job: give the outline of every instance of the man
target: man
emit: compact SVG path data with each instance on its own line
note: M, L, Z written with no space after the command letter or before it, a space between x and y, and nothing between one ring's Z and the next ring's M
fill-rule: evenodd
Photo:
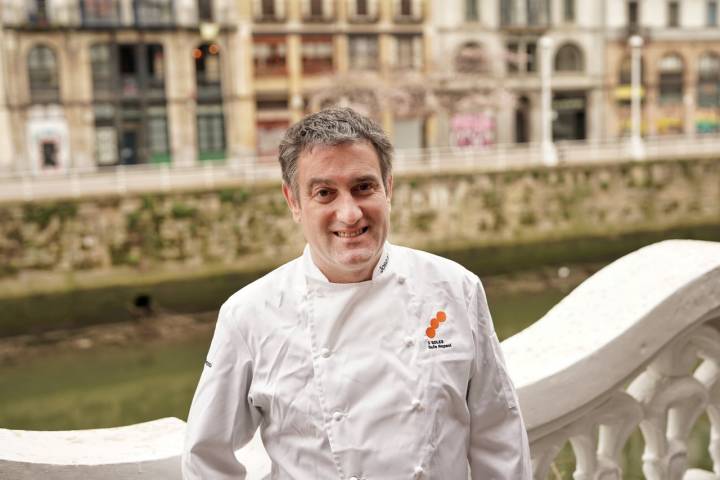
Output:
M272 464L272 479L411 479L466 480L469 469L474 480L530 480L531 472L527 437L511 381L507 374L479 279L457 264L434 255L386 243L393 183L391 172L392 146L383 131L372 121L347 108L327 110L311 115L289 129L280 145L284 195L295 221L300 224L308 244L303 255L237 292L221 308L216 330L189 416L183 466L184 479L243 479L246 471L232 453L248 442L258 427Z

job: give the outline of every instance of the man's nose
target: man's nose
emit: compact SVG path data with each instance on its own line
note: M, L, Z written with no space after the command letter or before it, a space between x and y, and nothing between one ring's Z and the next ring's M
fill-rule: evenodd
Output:
M363 214L361 209L356 199L350 193L345 195L341 195L337 207L336 216L339 221L347 225L353 225L361 219Z

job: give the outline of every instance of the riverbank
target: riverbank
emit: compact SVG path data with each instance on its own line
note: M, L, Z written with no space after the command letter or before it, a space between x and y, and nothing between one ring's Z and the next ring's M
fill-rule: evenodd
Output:
M122 322L132 322L151 314L186 315L215 310L231 294L288 259L284 257L254 257L242 263L207 266L167 265L149 270L121 267L101 271L51 272L26 272L0 280L0 337L33 334ZM646 245L671 238L687 238L720 241L720 225L698 225L659 231L649 231L599 237L588 237L496 246L491 245L447 244L430 245L429 250L457 261L487 281L490 276L510 275L514 272L553 271L564 265L605 264Z
M133 320L68 329L59 329L0 338L0 366L10 366L38 358L52 358L61 353L80 352L113 347L132 348L142 345L169 345L195 340L208 342L214 328L217 310L188 314L176 314L160 310L150 314L142 315ZM569 292L602 266L598 263L566 266L559 268L547 267L531 271L492 275L483 279L484 284L493 313L499 337L504 339L538 318L517 310L517 303L508 299L523 296L525 301L543 304L533 313L544 309Z

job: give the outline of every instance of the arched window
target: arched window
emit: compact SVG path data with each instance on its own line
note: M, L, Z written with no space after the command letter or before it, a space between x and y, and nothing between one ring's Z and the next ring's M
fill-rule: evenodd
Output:
M707 53L700 56L698 67L698 106L708 108L720 107L720 56L714 53Z
M570 44L565 44L558 49L555 58L555 71L560 72L580 72L584 71L584 60L582 52L576 45Z
M28 71L31 101L35 103L59 102L59 87L58 72L56 56L53 50L49 47L40 45L32 48L28 55Z
M476 73L485 71L486 69L485 55L483 47L478 42L466 42L459 47L455 59L455 70L462 73Z
M683 95L683 62L680 56L676 54L670 54L665 56L660 60L659 67L659 100L661 104L668 104L681 103Z

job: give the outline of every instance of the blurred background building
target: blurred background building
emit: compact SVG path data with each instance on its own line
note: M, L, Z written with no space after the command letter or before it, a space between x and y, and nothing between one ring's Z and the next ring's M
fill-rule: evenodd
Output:
M0 170L35 172L126 164L170 162L180 166L247 155L272 156L284 129L305 114L330 105L350 105L380 120L399 148L476 147L541 141L540 37L551 38L553 141L607 141L630 134L630 36L642 36L643 133L647 135L710 133L718 130L720 59L717 1L607 0L3 0L0 33L0 116Z

